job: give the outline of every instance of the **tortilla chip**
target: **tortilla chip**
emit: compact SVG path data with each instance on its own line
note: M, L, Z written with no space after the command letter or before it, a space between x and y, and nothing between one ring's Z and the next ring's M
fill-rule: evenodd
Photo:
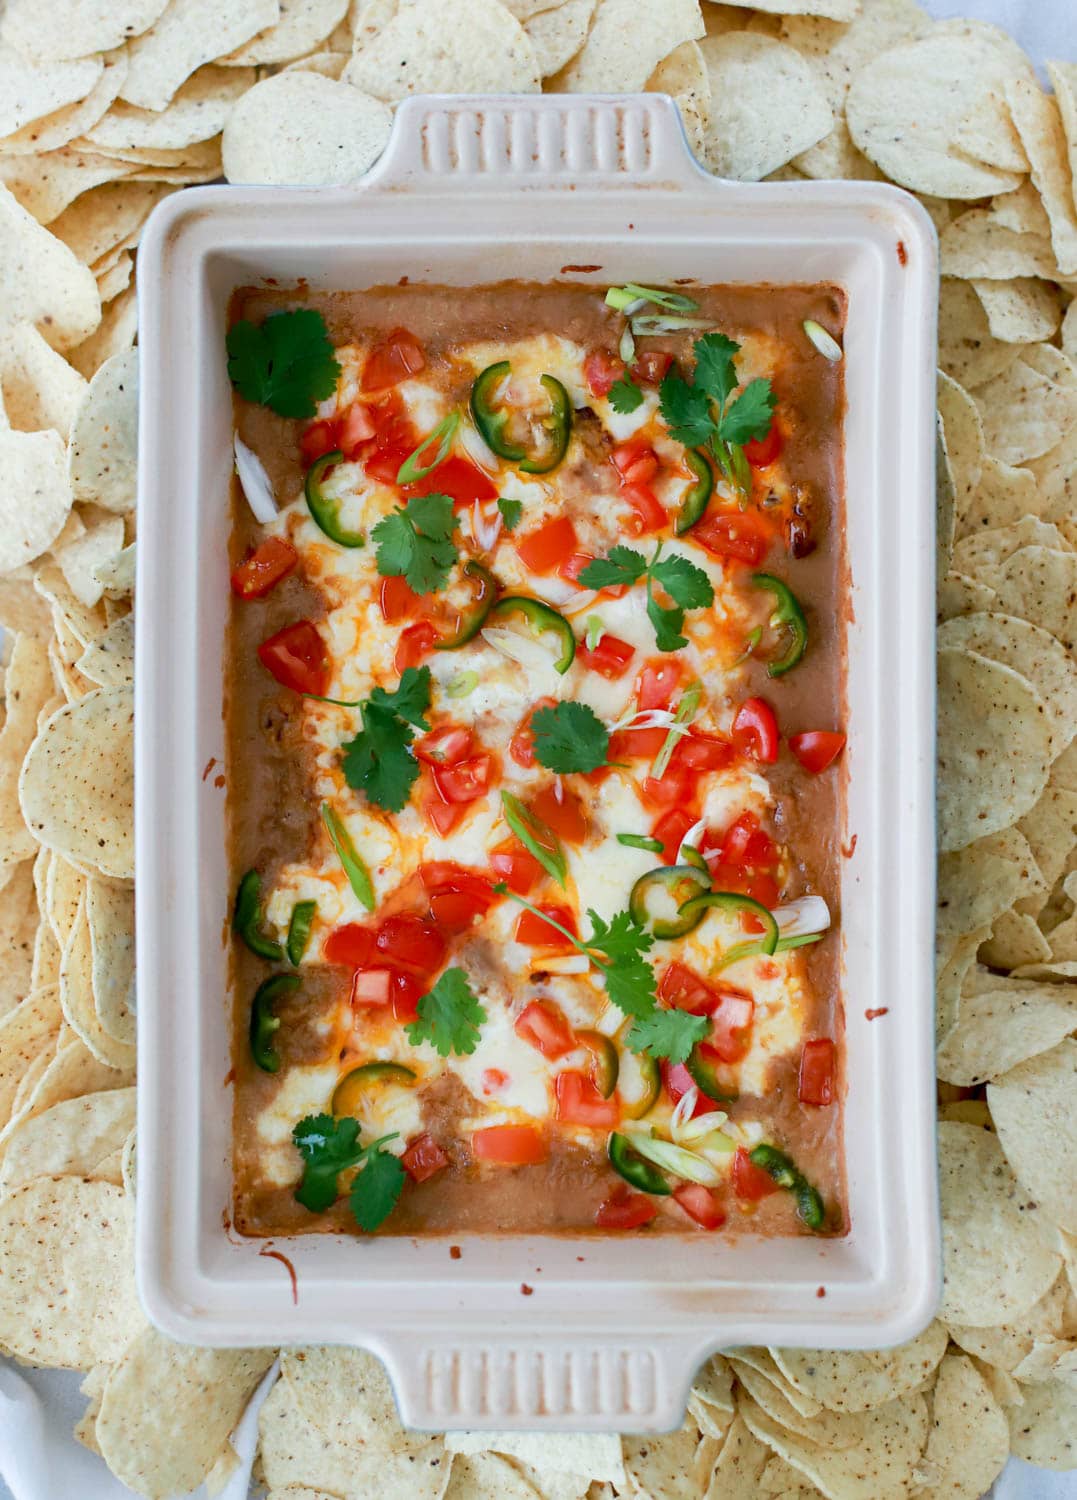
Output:
M66 860L51 851L42 849L41 854L47 856L47 860L42 907L58 943L62 947L67 941L76 922L80 903L84 897L86 886L86 877Z
M82 675L100 686L129 686L133 683L134 661L134 618L129 615L116 620L78 659L77 666Z
M52 986L31 991L19 1005L0 1019L0 1126L6 1124L13 1110L17 1092L25 1070L38 1057L51 1055L62 1018L57 990Z
M134 286L120 294L105 306L99 328L86 340L68 352L71 363L89 380L107 359L130 348L134 342L137 325L137 304Z
M1027 680L1011 669L968 650L945 649L939 652L939 707L938 750L940 847L945 851L960 849L975 839L1012 825L1035 805L1046 784L1051 758L1051 727L1042 698Z
M139 231L155 205L168 191L166 186L128 182L110 183L83 195L52 224L52 231L84 265L90 266L122 241L126 243L133 232Z
M1014 278L1008 281L974 280L972 284L984 308L992 336L1005 343L1022 344L1051 338L1058 330L1061 319L1061 308L1058 293L1046 283L1034 278Z
M421 1455L430 1448L430 1434L405 1432L398 1418L394 1394L384 1367L378 1359L361 1349L311 1346L285 1350L282 1355L281 1376L288 1381L300 1413L330 1440L372 1453ZM483 1449L495 1446L492 1441L480 1444Z
M788 1380L768 1348L737 1347L726 1350L726 1356L738 1378L743 1379L743 1370L751 1370L762 1376L802 1418L817 1418L822 1410L822 1404L811 1395L799 1390Z
M0 895L0 1020L16 1006L28 991L36 929L39 921L32 876L32 861L26 860L7 867L8 877Z
M68 461L72 490L76 498L91 500L109 510L122 513L133 510L136 496L137 465L138 355L134 350L109 358L96 372L73 423ZM122 537L112 550L117 552L122 546Z
M427 0L427 4L404 6L355 53L342 79L372 97L392 102L417 93L538 92L540 85L536 53L521 24L495 0ZM681 38L672 36L669 46Z
M28 57L40 61L55 61L81 58L122 45L146 30L165 9L168 0L53 0L45 10L34 0L8 0L0 28L0 38Z
M1077 647L1077 611L1074 606L1077 595L1077 557L1074 553L1041 546L1030 546L1016 551L1002 566L995 584L1000 607L1006 611L1028 619L1053 634L1071 654Z
M579 52L587 37L590 24L598 0L564 0L556 9L540 13L524 23L524 28L534 50L540 75L545 78L558 72Z
M126 76L127 68L127 49L120 47L104 53L101 58L103 69L95 84L80 101L72 103L27 124L3 140L4 154L33 155L59 149L79 140L85 131L93 127L114 101Z
M133 273L133 259L129 251L124 250L118 259L103 273L94 272L103 303L117 296L130 285Z
M86 389L86 382L47 342L30 322L22 322L9 327L0 336L0 392L11 428L24 432L53 429L66 440L75 413Z
M1034 367L1022 356L1006 370L978 389L973 395L983 419L987 450L1002 461L1015 464L1041 456L1054 447L1077 420L1077 389L1057 382Z
M585 46L550 85L559 92L617 92L642 90L658 64L681 43L704 37L704 26L698 0L600 0Z
M1005 140L1012 131L1002 96L1007 80L1019 74L1012 54L990 37L966 24L963 34L937 27L925 38L902 44L873 57L852 81L846 104L846 117L853 141L890 179L907 188L941 197L972 199L1018 187L1020 175L975 161L967 155L956 139L958 128L974 114L979 128Z
M444 1500L534 1500L538 1492L510 1462L492 1453L477 1453L469 1456L457 1455L451 1459L451 1471L444 1493ZM446 1466L450 1460L446 1454Z
M176 1493L186 1493L198 1487L222 1451L252 1392L275 1358L272 1350L205 1349L174 1343L152 1328L145 1329L124 1352L108 1376L96 1424L96 1436L104 1459L116 1477L140 1494L165 1500Z
M1044 700L1045 709L1052 724L1052 747L1056 754L1077 735L1077 663L1053 635L1026 620L999 613L971 614L959 621L948 622L938 633L939 647L964 647L1010 667L1030 681Z
M939 581L937 599L937 614L940 621L979 611L989 611L997 606L997 597L992 589L965 575L951 572Z
M992 924L999 915L1030 889L1034 863L1029 852L1027 869L1001 845L1001 835L995 835L972 843L958 852L942 855L938 862L936 941L939 952L946 952L958 938ZM1035 869L1038 884L1034 888L1042 891L1044 883Z
M92 985L97 1015L103 1028L118 1041L129 1044L135 1042L134 997L134 890L132 886L90 878L86 891L86 918L90 933L92 957Z
M1009 1452L1009 1434L1006 1416L971 1360L962 1355L947 1355L940 1365L933 1395L932 1424L921 1468L932 1490L958 1500L981 1500L1005 1465Z
M189 77L204 64L209 63L250 41L255 35L275 25L280 16L279 0L231 0L225 11L210 0L172 0L157 22L129 46L129 72L120 94L123 101L150 110L163 111Z
M254 72L244 68L206 66L194 73L176 93L167 107L160 111L146 110L124 102L117 102L86 136L91 145L104 151L137 149L178 150L209 141L223 129L233 107L255 80Z
M318 185L356 181L382 153L390 135L391 113L387 106L343 81L337 82L315 73L289 72L264 80L248 92L232 112L224 132L222 150L225 175L233 182Z
M42 119L67 106L81 102L92 89L104 71L104 61L98 56L83 56L74 61L34 63L10 45L0 44L0 137L10 136L32 122Z
M945 1081L965 1087L977 1086L1025 1061L1053 1048L1077 1026L1077 998L1069 994L1066 986L1011 979L1006 988L960 998L956 1023L937 1052L937 1073Z
M956 218L940 235L940 268L944 276L999 280L1009 280L1016 277L1043 277L1053 280L1058 273L1050 238L1040 233L1016 231L1002 222L985 208L973 208Z
M91 607L99 601L103 593L103 588L94 571L100 563L107 561L122 547L124 538L124 523L122 517L115 516L105 519L88 531L84 536L61 547L54 547L53 553L75 596L87 607Z
M631 1490L642 1500L697 1500L713 1462L707 1460L712 1452L712 1440L704 1439L702 1445L694 1422L688 1421L678 1430L662 1435L623 1436L621 1440L625 1470Z
M989 1084L987 1097L1002 1148L1023 1185L1034 1194L1040 1206L1065 1230L1077 1233L1077 1111L1073 1110L1074 1085L1077 1080L1077 1040L1064 1040L1052 1049L1023 1062Z
M35 842L23 819L18 800L18 778L21 764L36 735L38 717L52 693L47 651L41 642L25 635L16 635L5 679L5 716L0 733L0 873L36 854Z
M69 146L39 156L17 155L0 158L0 179L9 189L20 204L42 224L49 224L81 194L97 186L124 176L135 169L113 159Z
M979 483L964 512L958 516L957 539L976 531L994 529L1015 524L1025 515L1041 513L1044 507L1034 476L1028 469L1003 463L985 454Z
M1014 969L1022 965L1038 963L1050 959L1051 949L1034 919L1023 912L1011 911L1000 914L993 924L990 939L981 947L980 958L983 963L999 969Z
M712 105L706 136L706 159L708 167L720 176L742 180L758 180L770 174L822 139L830 131L833 117L821 81L804 58L790 44L737 31L720 37L709 37L700 45L711 81Z
M1042 1469L1069 1470L1077 1467L1077 1387L1061 1380L1022 1386L1023 1404L1005 1409L1010 1429L1010 1445L1015 1455Z
M348 0L281 0L280 21L260 33L219 61L229 66L281 63L304 56L325 41L348 11Z
M1006 99L1029 160L1032 182L1039 193L1051 227L1051 240L1059 270L1066 276L1077 273L1077 208L1074 201L1074 184L1067 152L1067 143L1057 102L1042 92L1033 78L1012 78L1006 86Z
M60 998L65 1020L93 1055L106 1066L118 1071L127 1072L135 1067L135 1049L133 1042L116 1038L103 1025L97 1008L93 982L93 949L84 896L80 903L75 922L63 948L60 967Z
M763 1470L768 1458L768 1450L751 1432L741 1417L736 1415L724 1436L721 1449L714 1464L706 1496L722 1500L756 1500Z
M625 1485L625 1464L622 1456L620 1439L614 1434L582 1433L547 1434L522 1432L480 1432L456 1431L444 1435L447 1452L468 1455L491 1451L549 1471L589 1476L594 1481L609 1480L621 1486Z
M995 1325L1015 1318L1032 1307L1054 1282L1061 1263L1059 1255L1046 1247L1040 1217L1012 1173L994 1134L970 1125L942 1121L938 1128L943 1244L944 1285L939 1316L945 1321L978 1327Z
M1067 1278L1062 1272L1034 1305L1012 1321L991 1326L974 1328L950 1324L951 1337L969 1354L1007 1373L1013 1371L1031 1353L1037 1342L1045 1338L1056 1337L1062 1333L1067 1291Z
M71 251L24 210L7 188L0 184L0 280L5 290L5 316L14 322L23 320L40 326L43 335L54 348L68 349L90 334L100 323L101 309L96 283L88 267L81 265Z

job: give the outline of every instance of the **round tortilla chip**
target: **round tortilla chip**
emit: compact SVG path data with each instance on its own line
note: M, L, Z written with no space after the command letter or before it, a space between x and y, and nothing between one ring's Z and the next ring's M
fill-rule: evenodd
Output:
M129 45L129 69L120 95L126 102L151 110L164 110L183 84L198 68L237 48L278 21L280 14L278 0L231 0L223 7L215 0L171 0L155 24Z
M36 155L64 147L76 141L101 118L116 98L127 72L127 49L120 47L104 53L101 58L105 68L97 81L84 98L30 123L3 140L4 155Z
M137 474L138 352L133 349L106 360L94 374L72 425L67 467L75 499L92 501L110 511L125 513L135 508Z
M1064 1230L1077 1233L1077 1040L1070 1039L1018 1065L988 1085L988 1100L1003 1151L1023 1185L1033 1193L1042 1208Z
M430 1434L406 1432L400 1424L391 1384L381 1361L364 1350L332 1346L312 1346L282 1351L281 1375L290 1385L301 1414L332 1441L358 1446L371 1453L419 1453L429 1448Z
M256 79L251 70L206 66L194 73L178 91L163 111L149 111L123 102L115 103L85 137L95 148L105 151L138 149L177 150L210 140L222 130L233 107Z
M957 850L983 836L1011 826L1034 806L1047 783L1051 759L1051 721L1042 698L1026 679L1008 667L964 649L945 648L938 653L939 708L937 745L939 841L942 851Z
M344 81L374 97L393 102L417 93L531 93L540 91L537 57L523 26L496 0L428 0L422 5L408 5L397 12L353 57L343 75Z
M338 82L316 73L293 71L264 80L248 92L233 111L225 127L222 144L224 174L230 182L321 185L356 181L374 162L388 144L392 115L386 104L343 81Z
M149 28L166 8L168 0L52 0L44 7L36 0L8 0L0 26L0 38L26 56L36 60L53 61L82 58L123 45Z
M1065 1272L1060 1275L1040 1300L1013 1322L984 1328L972 1328L953 1323L949 1325L951 1337L966 1352L985 1364L1010 1373L1031 1353L1037 1342L1058 1336L1062 1329L1068 1288Z
M1061 305L1058 294L1043 280L1025 277L1005 280L974 279L973 287L983 306L993 337L1004 342L1022 344L1050 339L1058 330L1061 320Z
M655 68L680 44L704 36L704 26L697 0L600 0L585 45L549 85L556 92L614 92L642 90Z
M794 1387L833 1411L856 1413L878 1406L919 1387L939 1364L947 1346L947 1331L939 1322L933 1322L916 1338L892 1349L875 1351L840 1351L777 1349L771 1350L779 1368Z
M125 688L102 688L56 711L43 724L26 757L19 779L19 802L28 827L38 841L82 865L93 866L106 875L126 879L133 878L133 691Z
M7 1138L0 1163L0 1196L36 1178L65 1176L100 1177L102 1164L122 1148L135 1119L135 1091L133 1087L93 1092L62 1100L18 1125Z
M1014 1455L1039 1468L1065 1471L1077 1468L1077 1386L1060 1379L1053 1381L1021 1385L1022 1403L1006 1408L1010 1431L1010 1443Z
M130 1046L135 1043L134 990L134 948L135 914L133 885L91 878L86 884L86 916L92 950L92 986L96 1013L102 1027L113 1038Z
M1077 735L1077 664L1055 637L1024 619L997 613L974 613L946 623L938 631L939 648L953 647L964 648L1010 667L1031 682L1042 698L1052 726L1052 750L1059 750Z
M219 61L227 66L258 65L286 62L308 54L327 39L348 10L349 0L281 0L280 20Z
M1006 1416L971 1360L963 1355L952 1354L942 1359L933 1393L933 1420L923 1460L924 1473L930 1475L930 1491L956 1500L981 1500L1005 1465L1009 1451L1009 1432Z
M524 29L534 49L540 75L545 78L551 76L567 65L580 50L586 40L590 23L595 10L596 0L564 0L556 9L540 13L524 22Z
M985 1129L955 1122L941 1122L938 1127L944 1282L939 1317L974 1327L1001 1323L1014 1318L1031 1307L1052 1285L1061 1264L1060 1256L1046 1247L1037 1214L1008 1165L997 1138Z
M0 138L8 136L28 124L84 99L102 75L105 65L100 57L86 56L67 62L35 64L9 45L0 45Z
M957 1019L937 1051L937 1077L963 1087L974 1087L1054 1047L1077 1026L1077 997L1070 995L1068 986L1011 979L1005 988L959 997Z
M11 321L25 320L38 326L52 347L65 350L87 337L101 322L101 303L93 272L79 261L69 248L28 214L6 187L0 185L0 283L4 288L4 314ZM17 564L0 563L3 570ZM26 433L23 439L42 435Z
M705 39L700 45L710 78L713 99L706 134L707 165L715 174L737 180L760 180L821 140L831 130L833 118L822 82L805 59L791 45L763 36L735 32Z
M134 1287L131 1210L122 1190L109 1183L66 1176L34 1179L0 1201L0 1340L16 1355L34 1365L88 1369L99 1362L115 1360L145 1324Z
M1008 612L1026 618L1055 636L1070 653L1077 649L1077 556L1071 551L1031 544L1015 552L1004 562L994 585L1000 606Z

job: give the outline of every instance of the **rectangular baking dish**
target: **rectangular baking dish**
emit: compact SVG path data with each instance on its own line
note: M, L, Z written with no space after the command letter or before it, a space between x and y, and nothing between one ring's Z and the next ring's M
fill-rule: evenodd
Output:
M934 818L934 384L936 244L929 218L908 194L870 182L735 184L709 177L690 156L671 100L645 97L442 97L404 102L383 160L356 186L329 190L204 188L173 195L152 215L140 248L141 445L137 603L136 788L139 988L138 1277L148 1316L174 1338L217 1346L341 1341L369 1347L388 1363L405 1423L419 1427L665 1430L681 1422L690 1376L715 1348L744 1343L872 1348L912 1337L934 1314L940 1279L934 1148L933 992ZM449 1239L301 1237L274 1241L298 1273L297 1301L284 1265L229 1229L231 1122L224 789L206 768L224 761L221 673L227 615L231 400L223 353L227 299L235 286L270 280L349 289L392 282L401 278L462 285L512 278L627 282L839 282L847 292L846 544L852 591L846 630L850 740L843 879L842 928L848 1086L845 1129L851 1229L840 1239L459 1236Z

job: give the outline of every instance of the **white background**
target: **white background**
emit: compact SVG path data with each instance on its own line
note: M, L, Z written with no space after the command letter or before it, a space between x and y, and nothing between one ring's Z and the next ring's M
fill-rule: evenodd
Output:
M6 1372L13 1367L0 1359L0 1500L130 1500L130 1491L113 1479L101 1462L71 1438L71 1429L87 1403L77 1388L82 1377L68 1372L30 1370L20 1372L41 1398L35 1409L20 1411L15 1420L22 1435L35 1439L31 1446L38 1456L31 1475L14 1471L13 1450L5 1443L3 1418ZM997 23L1015 36L1039 65L1048 57L1077 62L1077 0L920 0L937 17L974 16ZM1077 1500L1077 1473L1050 1476L1013 1460L993 1491L997 1500Z

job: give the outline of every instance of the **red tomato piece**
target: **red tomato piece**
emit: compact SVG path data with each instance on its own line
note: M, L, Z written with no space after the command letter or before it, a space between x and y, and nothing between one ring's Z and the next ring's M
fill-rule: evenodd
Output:
M375 391L394 386L422 371L426 365L425 354L417 339L407 329L397 328L372 350L365 364L360 386L364 392Z
M661 976L657 991L658 996L667 1006L697 1013L707 1013L716 1001L717 997L711 986L690 967L676 960L667 965Z
M624 1231L639 1228L652 1221L657 1215L659 1210L653 1199L641 1193L633 1193L624 1188L619 1188L600 1205L595 1215L595 1226L603 1229Z
M806 1040L803 1046L798 1078L798 1098L801 1103L819 1107L827 1106L833 1103L835 1078L835 1044L828 1038Z
M446 724L438 727L415 742L414 751L418 758L435 766L456 764L467 759L472 751L474 740L472 731L466 726Z
M711 866L712 889L745 894L770 909L776 908L781 898L781 889L775 877L768 873L737 868L719 863ZM743 914L741 921L745 931L759 932L763 928L748 914Z
M737 711L732 724L732 737L734 746L739 753L766 764L775 762L778 754L779 734L777 720L773 710L763 698L753 697L744 701Z
M662 863L669 865L676 863L680 845L689 830L697 820L692 812L682 807L673 807L655 822L652 828L652 835L664 845L660 858Z
M390 991L390 1001L394 1017L401 1024L413 1022L418 1018L418 1002L427 987L413 976L400 971L393 970Z
M379 1006L389 1004L391 1000L393 971L386 967L356 969L353 976L350 998L352 1006Z
M659 658L648 661L640 672L636 693L637 704L641 711L670 708L681 684L682 677L680 665L674 661Z
M679 1063L673 1064L663 1060L660 1066L664 1085L671 1101L675 1106L691 1089L698 1088L686 1066ZM692 1112L692 1118L711 1111L715 1103L697 1089L699 1095Z
M732 1184L735 1197L745 1201L757 1201L768 1196L777 1191L777 1185L768 1173L751 1161L748 1151L738 1146L734 1155L732 1170Z
M468 459L458 455L450 455L425 477L403 487L404 493L409 497L431 494L447 494L458 504L469 504L475 501L495 498L499 492L488 474Z
M490 852L490 865L500 881L504 881L511 890L521 895L527 895L543 876L544 870L539 861L515 839L509 838Z
M692 530L691 537L715 556L733 559L754 567L763 561L771 540L771 530L756 513L751 511L737 511L729 513L707 514Z
M358 968L368 964L375 955L375 936L371 928L358 924L346 924L333 930L326 939L323 950L326 962Z
M553 572L579 550L577 534L571 518L562 516L550 521L519 539L514 545L521 561L528 570L540 574Z
M650 776L644 778L641 785L641 791L646 801L657 807L668 807L682 805L690 800L692 778L687 770L676 767L672 761L660 779Z
M300 439L300 449L304 465L308 466L327 453L337 450L340 446L338 424L335 419L316 419L305 429Z
M725 1224L727 1216L717 1195L709 1188L701 1184L691 1183L683 1183L673 1191L672 1197L689 1217L702 1228L709 1231L717 1230Z
M450 1164L450 1158L440 1145L428 1134L423 1134L412 1139L399 1160L411 1178L418 1183L424 1182Z
M412 590L404 577L389 576L382 579L380 590L380 607L384 620L388 623L398 623L422 613L424 608L423 597Z
M515 940L523 945L535 947L550 951L572 952L573 946L545 917L557 922L571 934L578 935L574 912L568 906L553 904L540 904L536 912L522 911L515 930Z
M548 1058L555 1059L573 1050L576 1045L574 1034L562 1011L550 1000L537 1000L528 1004L516 1019L514 1028L517 1035Z
M776 461L783 448L783 439L781 429L772 418L770 429L764 438L751 440L744 445L744 454L749 464L754 468L767 468Z
M617 680L626 674L636 650L630 644L609 634L603 634L593 651L583 644L577 647L576 658L587 668L610 680Z
M568 1070L558 1073L555 1084L557 1105L556 1114L561 1122L595 1129L614 1130L620 1122L620 1106L616 1097L605 1100L590 1077L580 1072Z
M668 731L660 726L638 729L628 728L616 731L611 735L608 754L610 761L615 762L634 759L642 759L653 760L663 747Z
M298 555L290 542L281 537L271 536L255 547L231 573L231 588L236 595L245 599L264 597L294 568L298 560Z
M402 912L383 919L376 930L375 945L378 953L384 961L404 969L426 975L433 975L443 966L447 955L447 945L444 937L435 923L415 912Z
M679 740L671 758L671 764L689 768L695 772L722 769L730 765L734 757L733 747L726 741L717 736L698 731L693 731Z
M777 861L777 849L770 837L760 827L757 815L752 812L745 812L738 817L725 833L720 842L720 863L737 868L750 868L769 867ZM704 839L704 853L708 848L708 840Z
M625 364L606 350L593 350L587 356L584 363L584 377L592 394L601 399L607 398L611 388L625 373Z
M467 810L467 804L451 804L444 802L435 790L431 790L423 800L421 806L424 815L439 836L445 839L464 818Z
M398 471L413 450L415 445L409 447L399 444L391 447L379 448L365 460L364 466L367 476L385 485L396 485Z
M401 675L408 667L418 667L432 650L439 637L436 627L429 621L424 620L406 628L401 634L394 657L395 670Z
M647 483L624 483L621 495L634 511L634 516L630 526L635 535L658 532L668 525L667 512Z
M284 628L262 643L256 650L263 665L278 682L296 692L324 696L331 677L328 653L321 634L309 620L300 620Z
M490 754L483 754L449 765L435 766L432 773L433 779L439 793L446 803L470 803L485 795L493 784L496 773L496 762Z
M429 862L420 866L420 879L428 892L431 915L440 927L448 932L461 932L472 926L476 918L482 916L497 900L490 881L483 875L450 861Z
M556 785L552 784L541 789L529 802L530 809L539 820L544 823L565 842L572 844L582 843L587 836L589 824L583 804L577 796L562 784L561 795L557 795Z
M716 994L716 1004L709 1012L712 1029L703 1043L703 1050L716 1056L723 1062L733 1064L743 1060L750 1048L754 1011L754 1002L751 996L730 987L721 987Z
M544 1135L535 1127L524 1125L500 1125L485 1128L474 1132L472 1136L472 1154L477 1159L505 1165L531 1165L543 1163L548 1158L548 1144Z
M370 408L363 403L353 402L338 419L338 446L343 452L345 459L352 461L360 457L367 444L376 436L377 427Z
M659 461L654 449L642 439L633 438L613 449L611 456L611 461L617 470L623 485L639 484L646 485L655 477L659 469Z
M667 351L647 350L637 355L632 371L633 377L639 384L659 385L669 371L673 363L673 355Z
M810 731L789 736L788 742L790 750L803 767L811 774L819 774L830 766L841 755L846 743L846 735L840 732L828 731Z
M510 755L520 767L531 768L535 763L534 747L534 737L531 728L531 720L535 712L542 708L555 706L557 701L551 697L544 697L539 699L518 726L510 742Z

